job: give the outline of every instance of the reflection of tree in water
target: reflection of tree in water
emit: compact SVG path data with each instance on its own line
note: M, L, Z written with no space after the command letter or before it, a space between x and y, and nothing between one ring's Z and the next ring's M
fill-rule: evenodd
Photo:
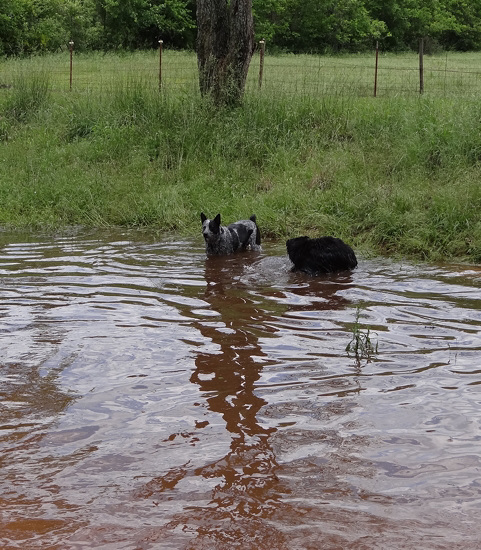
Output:
M202 334L220 347L220 353L199 353L196 358L196 368L190 380L199 385L200 389L210 395L207 399L210 410L221 414L226 423L226 428L232 435L231 449L228 455L217 462L198 469L197 474L206 477L223 479L214 490L213 499L219 509L225 509L235 516L254 516L262 512L268 502L276 497L276 487L278 481L275 475L276 461L268 442L269 436L275 429L262 427L257 420L258 411L266 404L265 400L255 394L255 384L266 361L253 327L253 321L256 326L265 315L264 311L256 306L254 299L238 281L247 260L255 260L255 256L238 255L227 258L219 257L208 258L206 262L206 276L207 284L206 299L214 310L220 314L223 327L199 323L198 327Z
M268 361L259 344L256 332L266 318L265 307L256 304L256 298L240 279L247 264L259 260L257 255L247 253L224 257L207 258L205 272L207 287L204 298L220 317L209 317L195 322L195 326L211 343L212 352L198 352L195 359L196 367L190 379L205 395L209 410L221 415L232 438L229 452L222 458L190 471L188 466L173 469L163 476L148 483L141 492L141 496L162 499L163 491L173 489L184 477L195 476L217 481L209 494L209 504L205 506L189 506L188 516L178 515L164 528L171 533L177 526L197 532L196 549L205 540L209 548L224 548L242 541L250 547L251 543L282 536L263 522L279 505L280 496L288 491L282 487L276 475L277 463L268 438L276 429L262 426L257 419L257 413L267 402L255 393L255 384L259 379L262 368ZM262 326L264 332L272 329Z
M288 536L277 527L287 521L294 525L302 525L305 517L318 507L303 508L302 500L312 498L315 502L337 483L338 467L331 467L325 457L313 457L313 461L302 459L283 466L282 481L277 475L280 469L275 453L284 446L310 445L317 440L326 445L341 446L345 443L332 426L332 417L341 415L352 405L345 402L334 411L319 407L319 431L303 430L299 427L278 432L276 428L265 428L257 418L260 409L266 406L274 413L269 417L280 422L288 414L306 415L307 401L286 403L273 407L255 393L255 386L260 377L262 368L271 363L259 344L258 333L275 332L275 304L282 310L329 310L346 307L348 302L337 292L349 286L350 278L309 279L285 273L279 287L264 289L260 297L258 282L252 292L246 282L247 263L253 262L256 272L258 256L246 254L226 257L213 257L206 260L207 287L204 298L220 317L209 317L194 325L211 342L212 351L201 351L196 354L194 371L190 379L205 395L209 410L221 415L232 438L229 452L219 460L194 469L187 464L173 469L145 485L138 495L158 501L165 500L184 478L193 477L215 480L202 505L191 504L162 528L162 537L175 537L180 528L185 535L195 537L195 548L225 548L233 546L285 549L289 547ZM274 300L266 308L265 297L268 293ZM342 494L340 486L331 494ZM331 427L327 430L324 424L327 419Z

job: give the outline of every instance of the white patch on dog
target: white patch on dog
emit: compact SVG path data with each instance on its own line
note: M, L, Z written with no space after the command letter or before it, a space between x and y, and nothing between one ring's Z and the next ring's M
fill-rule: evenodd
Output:
M317 238L310 238L306 236L289 239L286 243L288 256L294 265L292 271L301 271L313 275L335 272L353 269L357 266L357 259L352 248L339 238L328 236Z
M257 251L260 250L261 240L260 232L256 222L256 215L251 216L249 220L241 220L226 226L221 226L221 217L219 213L213 220L207 218L203 212L201 214L202 232L206 245L206 253L209 255L224 255L248 249Z

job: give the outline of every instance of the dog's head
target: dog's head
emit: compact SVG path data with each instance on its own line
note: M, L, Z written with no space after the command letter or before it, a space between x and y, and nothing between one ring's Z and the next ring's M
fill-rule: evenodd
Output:
M201 213L202 231L205 242L215 238L219 235L220 231L221 219L220 213L216 215L216 217L212 220L208 219L203 212Z
M305 254L306 246L310 239L306 236L302 236L287 240L286 245L288 255L291 261L296 265L302 265Z

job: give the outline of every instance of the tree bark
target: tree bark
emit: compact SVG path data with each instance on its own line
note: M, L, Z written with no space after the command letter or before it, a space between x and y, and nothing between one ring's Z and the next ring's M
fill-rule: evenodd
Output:
M197 0L197 54L199 74L199 87L202 95L211 95L215 103L219 105L235 105L241 102L243 96L249 66L254 49L254 36L252 10L252 0Z

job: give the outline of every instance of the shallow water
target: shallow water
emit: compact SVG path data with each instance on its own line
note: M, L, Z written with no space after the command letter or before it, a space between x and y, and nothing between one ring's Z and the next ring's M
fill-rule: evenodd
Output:
M290 273L283 246L266 243L262 252L206 260L201 241L157 240L152 235L134 231L76 232L56 237L0 234L0 413L1 417L0 542L1 549L227 549L479 549L481 497L481 270L474 267L400 264L383 259L363 260L353 273L315 279ZM355 329L361 348L353 352Z

